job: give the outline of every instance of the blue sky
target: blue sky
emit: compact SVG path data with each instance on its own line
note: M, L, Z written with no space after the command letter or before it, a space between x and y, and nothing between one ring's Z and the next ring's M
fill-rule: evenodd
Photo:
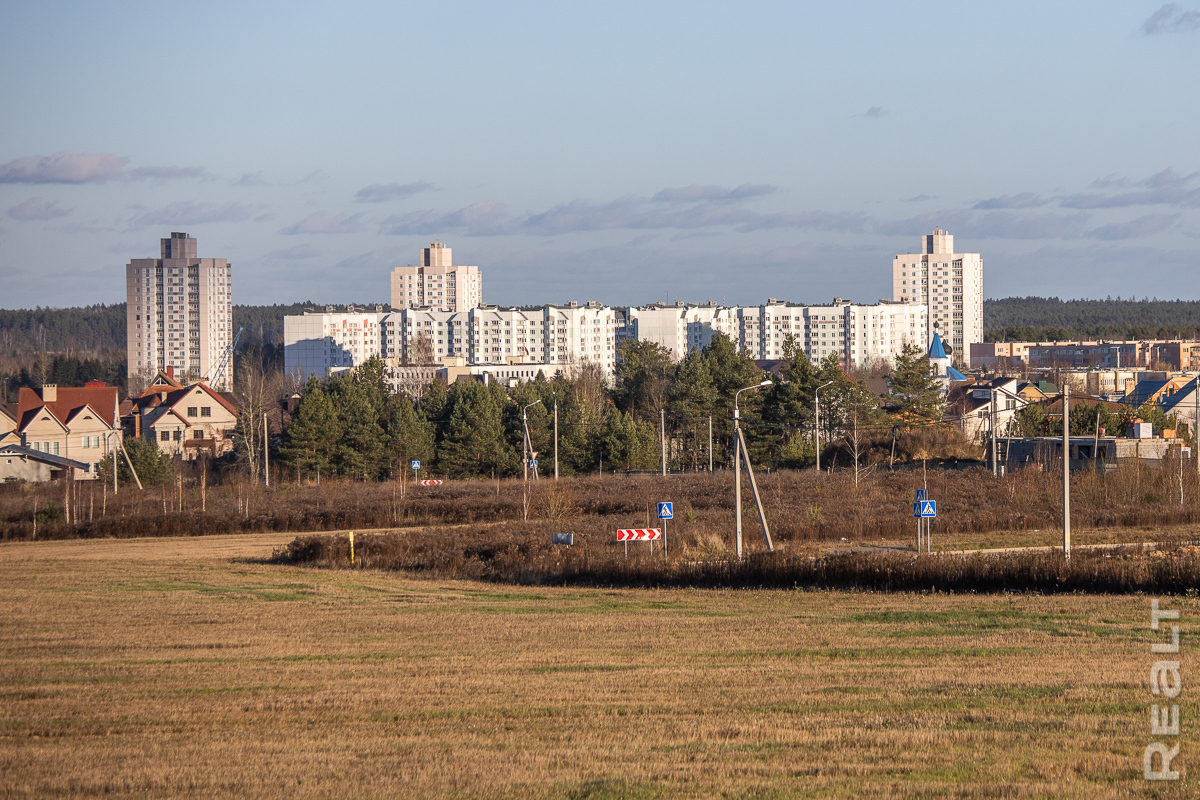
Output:
M158 239L180 229L198 237L201 256L229 258L235 268L235 303L387 301L389 267L414 263L420 246L437 239L454 248L455 262L481 266L487 302L531 304L575 299L634 305L659 299L759 303L769 296L816 303L838 295L869 303L890 292L890 260L937 224L955 234L957 249L984 254L986 295L1200 297L1200 103L1200 1L1023 3L475 3L435 3L3 3L0 17L0 307L61 306L123 300L123 265L131 258L157 255Z

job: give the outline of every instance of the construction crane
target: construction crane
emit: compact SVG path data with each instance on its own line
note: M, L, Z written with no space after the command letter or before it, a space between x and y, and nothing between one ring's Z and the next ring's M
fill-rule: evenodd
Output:
M214 385L219 381L227 366L231 363L233 354L244 328L240 327L232 343L228 345L220 361L211 375L209 379L209 384Z

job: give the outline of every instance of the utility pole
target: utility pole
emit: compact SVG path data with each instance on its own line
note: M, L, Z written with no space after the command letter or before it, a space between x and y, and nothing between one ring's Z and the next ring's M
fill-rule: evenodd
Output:
M660 432L662 463L662 476L666 476L667 472L666 463L665 427L665 409L660 409Z
M993 476L998 476L997 439L997 412L996 408L997 398L997 391L993 388L990 394L991 401L990 406L991 447Z
M1062 394L1063 406L1063 554L1069 560L1071 545L1070 512L1070 493L1069 470L1070 453L1069 424L1069 385L1064 382Z
M735 452L734 464L735 468L735 546L736 556L740 560L742 556L742 513L741 490L741 447L739 413L737 408L735 394L735 406L733 419Z
M264 471L265 485L269 488L269 431L267 413L264 411L263 418L264 427L263 430L263 443Z
M526 522L528 518L528 481L529 459L528 454L531 450L531 446L527 423L527 409L532 406L538 404L542 401L539 399L533 403L526 405L522 410L523 438L523 518Z
M820 473L820 441L819 434L820 424L819 401L819 391L833 383L832 380L818 387L814 392L815 422L814 428L816 461L816 469Z
M742 531L741 478L741 457L745 457L747 466L749 467L749 458L744 449L744 444L740 430L740 413L738 405L738 397L742 392L771 385L770 379L765 379L760 383L750 387L746 387L735 392L734 413L733 417L735 448L735 548L738 560L742 557L743 542ZM765 523L765 516L763 516L764 526L764 533L767 537L768 547L771 546ZM752 485L757 503L758 497L756 488ZM760 516L762 513L761 504L759 504Z
M708 444L709 466L709 472L713 473L713 447L712 424L712 417L710 414L708 422Z
M558 446L558 414L556 393L553 393L554 407L554 475L556 482L559 477Z

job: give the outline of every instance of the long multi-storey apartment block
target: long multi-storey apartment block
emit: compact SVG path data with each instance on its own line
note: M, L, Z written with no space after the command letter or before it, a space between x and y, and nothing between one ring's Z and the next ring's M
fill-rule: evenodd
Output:
M720 307L713 303L696 306L679 303L674 306L658 305L628 309L628 324L621 337L653 341L670 350L676 359L711 344L714 335L720 333L730 338L737 348L760 360L783 359L788 339L811 360L818 361L833 355L846 367L864 367L880 361L891 363L907 343L922 347L926 326L926 309L921 306L885 301L874 304L854 304L836 297L830 305L801 305L770 299L765 305L749 307Z
M197 257L197 240L181 232L172 232L170 238L160 239L160 259L132 259L127 266L127 371L131 388L170 366L189 381L208 379L217 391L230 391L232 386L232 363L227 363L219 376L215 371L232 342L232 270L226 259Z
M373 312L315 311L285 318L285 370L304 378L313 373L323 377L344 368L357 366L374 354L393 366L442 364L446 358L462 358L472 364L542 363L558 367L594 362L608 375L615 369L617 329L625 323L623 313L597 303L572 303L529 308L504 308L481 306L460 312L425 309L409 309L388 313L378 310Z

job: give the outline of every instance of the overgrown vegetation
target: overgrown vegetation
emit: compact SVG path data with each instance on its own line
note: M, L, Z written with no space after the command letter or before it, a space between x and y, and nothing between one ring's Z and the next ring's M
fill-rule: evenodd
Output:
M186 536L258 531L315 531L513 523L523 520L523 486L521 480L453 480L433 488L409 484L322 479L321 485L278 474L269 489L235 472L213 486L199 471L178 471L156 488L123 487L114 498L109 486L95 482L73 484L69 498L65 486L27 484L0 486L0 539ZM838 468L833 472L781 471L759 474L758 483L773 536L778 543L907 540L912 536L911 504L914 489L927 483L930 496L939 502L935 541L947 530L962 534L1055 529L1061 521L1061 476L1033 466L996 479L984 470L861 469ZM673 500L677 521L669 525L673 535L691 537L702 551L720 551L729 547L734 513L731 471L674 475L596 475L530 482L530 531L571 530L598 541L613 540L616 528L652 525L654 502ZM1072 476L1074 525L1081 528L1162 527L1200 522L1200 480L1192 470L1180 471L1177 459L1152 468L1133 461L1106 475L1079 471ZM749 485L742 487L749 546L758 547ZM32 519L54 501L64 512L61 520L34 525Z
M551 545L544 531L521 523L498 528L360 535L355 542L355 562L351 565L349 538L344 535L302 536L274 553L275 563L341 568L398 570L442 578L457 578L523 584L722 588L727 587L860 589L873 591L1183 593L1200 591L1200 548L1176 543L1145 554L1140 547L1098 550L1076 550L1069 560L1060 552L1020 552L1007 554L922 556L904 552L860 551L818 556L788 547L774 553L758 552L740 561L722 552L715 558L711 543L685 530L675 542L676 554L669 558L651 553L646 544L637 544L631 556L609 538L580 538L581 544L570 549Z

